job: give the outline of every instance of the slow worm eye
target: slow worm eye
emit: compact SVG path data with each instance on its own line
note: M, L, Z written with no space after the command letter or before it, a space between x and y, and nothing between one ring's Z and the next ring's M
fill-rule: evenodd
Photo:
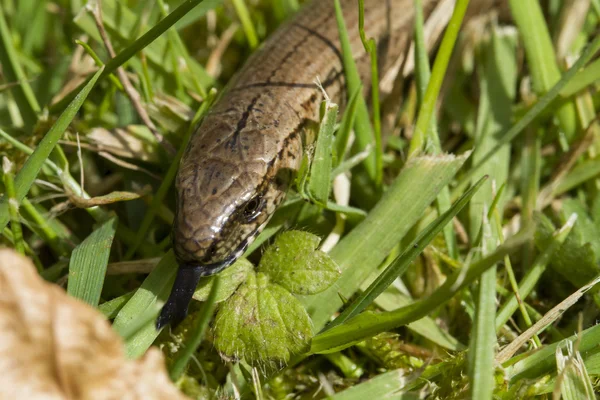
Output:
M247 222L251 222L261 213L263 200L257 196L248 201L245 206L243 211L243 215Z

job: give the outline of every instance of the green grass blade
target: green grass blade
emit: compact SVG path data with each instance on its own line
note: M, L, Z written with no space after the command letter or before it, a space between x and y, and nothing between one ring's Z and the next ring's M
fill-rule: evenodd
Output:
M2 72L6 81L12 83L18 83L12 88L12 93L17 104L26 128L29 129L34 125L41 110L35 95L19 62L17 54L13 44L13 39L5 19L3 8L0 6L0 65L2 65Z
M211 289L207 299L203 304L195 325L189 333L187 343L184 344L181 354L174 362L170 372L170 376L173 381L177 381L183 373L186 367L194 355L202 340L211 318L214 312L216 296L218 291L220 281L218 276L216 276L211 287Z
M562 245L571 231L576 221L575 213L561 228L555 231L546 247L537 257L522 279L519 283L519 297L523 302L532 291L546 269L549 262L554 254ZM519 302L516 296L512 295L501 307L497 315L495 325L497 330L500 330L509 320L519 306Z
M415 0L415 31L414 35L415 51L415 71L417 91L417 99L418 107L421 107L431 75L427 49L425 43L424 22L422 0ZM431 149L433 154L437 154L441 153L441 146L437 128L437 120L434 114L432 115L427 137L430 141L425 145L426 149ZM450 257L458 259L458 250L453 226L450 224L445 226L443 230L444 236ZM436 200L436 203L439 214L445 213L451 206L450 192L449 187L444 187Z
M244 32L249 45L251 49L255 49L259 43L258 37L248 9L246 5L244 0L232 0L235 9L242 26Z
M168 251L163 257L159 263L146 278L140 287L117 315L112 326L123 338L129 331L136 331L125 340L125 348L127 356L131 358L136 358L144 354L159 334L155 327L155 320L159 313L161 306L167 299L174 281L178 266L172 251ZM131 327L140 327L141 329L131 329ZM140 319L145 324L140 324Z
M465 173L457 187L456 191L462 192L472 177L480 172L482 165L501 149L505 145L509 143L523 131L533 120L539 116L542 112L559 94L563 88L594 55L600 48L600 36L597 36L585 49L581 54L579 58L555 85L545 94L536 103L522 118L505 133L502 135L502 139L498 141L495 147L486 153L477 164L475 164Z
M595 397L593 385L580 353L574 346L573 342L566 341L565 348L557 348L556 354L557 370L560 380L556 383L558 387L555 388L555 393L560 392L564 400L592 399ZM562 353L565 349L567 354Z
M379 77L377 55L377 43L373 38L367 39L364 29L364 0L359 0L359 34L365 50L369 55L371 63L371 93L374 135L375 143L375 183L378 188L381 187L383 178L383 151L381 125L379 90Z
M114 217L104 223L97 229L92 232L86 239L73 250L69 265L69 277L67 289L68 294L85 302L95 307L98 305L102 290L111 248L118 221L117 217Z
M135 293L135 291L132 291L111 300L103 303L98 306L98 310L108 319L114 319L122 308L129 300Z
M509 2L513 17L521 34L535 91L539 94L547 93L561 77L550 35L544 17L539 1L530 1L510 0ZM567 103L559 108L556 114L562 131L569 142L574 139L577 128L575 109L573 103Z
M485 182L488 177L484 177L471 188L444 214L440 216L419 234L417 238L406 248L402 254L398 256L386 270L382 272L376 280L364 292L345 308L343 312L330 324L324 330L330 329L357 315L365 309L382 293L391 285L396 278L404 273L410 264L427 246L443 228L447 224L456 216Z
M449 277L442 286L426 298L394 311L381 313L365 312L332 329L319 334L313 338L310 354L338 351L349 346L363 339L385 331L391 330L422 318L441 305L448 301L460 290L474 281L484 272L503 259L504 256L515 251L531 237L531 231L524 231L506 241L503 245L498 247L494 253L468 266L466 271L457 271Z
M497 341L494 323L496 312L496 278L497 268L496 264L481 274L476 295L475 316L471 330L468 357L469 386L470 398L477 400L492 399L494 388L494 358L496 350ZM492 232L492 223L485 217L483 221L482 254L487 255L493 251L498 239Z
M478 67L480 71L480 85L481 89L473 154L472 159L473 164L478 164L490 149L494 148L501 139L500 135L509 128L512 120L512 106L516 96L517 78L516 40L515 36L503 31L498 27L494 26L491 39L481 46ZM478 237L485 210L489 210L495 195L493 191L503 186L507 182L510 166L510 156L511 150L509 145L505 145L480 167L480 172L490 176L489 182L474 198L469 207L469 235L473 238ZM505 196L499 196L497 208L501 216L504 212Z
M599 59L592 62L577 74L575 76L561 91L560 94L562 97L567 98L577 93L595 82L600 81L600 59Z
M312 161L307 188L308 195L315 203L326 207L331 188L332 156L332 148L334 132L338 113L338 105L326 99L322 104L322 114L313 161Z
M435 107L437 100L457 37L470 0L458 0L454 9L453 13L434 63L432 74L419 111L419 115L417 120L413 137L410 144L409 156L414 156L422 151L428 129L431 123L432 116L434 115Z
M166 17L160 21L147 32L120 52L113 58L107 62L100 78L104 78L108 76L118 68L124 64L136 54L144 49L159 37L193 9L197 6L201 7L205 12L212 9L218 5L223 0L186 0L178 7ZM78 91L79 87L55 104L50 107L52 111L62 110L69 101L73 98L74 93ZM156 62L160 64L164 61L162 58L162 53L158 53ZM193 73L197 73L194 69Z
M352 54L352 49L341 6L339 0L335 0L336 18L341 45L344 70L348 92L353 94L357 92L362 85L359 73ZM365 100L360 94L357 100L355 121L354 126L356 138L356 148L362 152L365 148L373 143L373 138L369 114ZM375 156L373 152L364 160L363 164L371 180L375 181L376 173Z
M566 345L566 341L561 341L549 345L526 356L518 355L509 360L504 363L506 376L509 382L513 383L523 379L538 379L549 372L555 370L556 366L556 362L555 355L558 348L564 349ZM593 355L597 355L597 348L600 341L600 324L597 324L576 335L573 335L565 340L572 342L578 341L578 349L584 360Z
M16 251L24 256L26 244L24 240L19 215L19 204L15 197L13 165L7 157L2 157L2 167L5 195L8 199L8 208L11 224L11 229L13 236L13 244Z
M465 350L465 346L454 337L436 323L433 317L427 316L419 320L406 325L408 329L421 336L444 348L455 351ZM384 311L393 311L399 308L413 303L414 301L395 286L391 286L375 300L376 305ZM367 280L361 288L367 289L369 285Z
M331 400L351 400L378 399L411 400L416 400L420 398L418 394L399 394L398 392L403 388L406 377L405 372L401 369L397 369L381 374L369 380L350 387L328 398Z
M348 146L350 135L355 122L358 100L362 95L362 85L360 85L350 98L348 105L345 110L335 140L334 146L336 153L336 167L340 166L343 163Z
M28 192L41 169L43 165L77 113L103 71L101 68L83 88L77 95L57 120L44 137L18 173L15 179L15 193L17 202L21 202ZM8 221L7 200L3 197L0 201L0 230L3 230Z
M402 171L364 221L356 227L333 248L330 254L343 272L335 286L317 295L305 298L304 303L308 310L316 330L320 330L342 304L338 293L347 298L353 295L363 282L383 261L409 230L421 217L426 208L437 196L442 187L446 185L466 160L469 154L457 157L448 155L417 158L408 162ZM428 182L425 187L422 182Z

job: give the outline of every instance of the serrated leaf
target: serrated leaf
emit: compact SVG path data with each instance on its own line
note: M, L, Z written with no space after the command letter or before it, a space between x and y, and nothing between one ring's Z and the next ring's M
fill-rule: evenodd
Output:
M214 344L218 351L229 357L245 359L249 364L254 365L282 362L287 362L291 355L307 348L312 332L311 322L302 304L286 290L279 285L269 282L268 276L260 272L249 274L246 282L221 307L216 317L214 326L215 336Z
M319 237L310 233L301 231L288 231L278 236L272 245L268 247L261 259L258 269L269 276L272 281L279 284L293 293L297 294L306 295L318 293L330 287L341 275L341 271L335 262L325 253L316 249L320 241Z
M218 275L220 280L220 284L216 294L215 303L221 302L229 298L239 286L239 285L245 281L247 276L254 268L253 264L244 258L241 258L230 267L226 269ZM194 299L200 301L206 301L208 297L216 277L216 275L208 277L202 278L193 296Z

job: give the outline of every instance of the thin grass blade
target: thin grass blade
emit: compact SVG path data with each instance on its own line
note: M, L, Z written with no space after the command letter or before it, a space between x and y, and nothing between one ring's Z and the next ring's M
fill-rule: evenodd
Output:
M67 289L68 294L85 302L95 307L99 304L111 248L117 227L118 217L114 217L104 223L75 248L72 253L69 265L69 277Z

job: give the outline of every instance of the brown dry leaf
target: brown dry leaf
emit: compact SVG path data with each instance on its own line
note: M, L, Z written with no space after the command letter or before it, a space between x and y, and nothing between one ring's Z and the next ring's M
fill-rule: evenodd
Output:
M139 360L126 360L121 340L101 314L91 307L68 296L60 287L42 281L30 260L9 249L0 249L0 399L92 399L96 400L113 399L187 399L171 382L165 370L162 353L157 349L151 349Z

